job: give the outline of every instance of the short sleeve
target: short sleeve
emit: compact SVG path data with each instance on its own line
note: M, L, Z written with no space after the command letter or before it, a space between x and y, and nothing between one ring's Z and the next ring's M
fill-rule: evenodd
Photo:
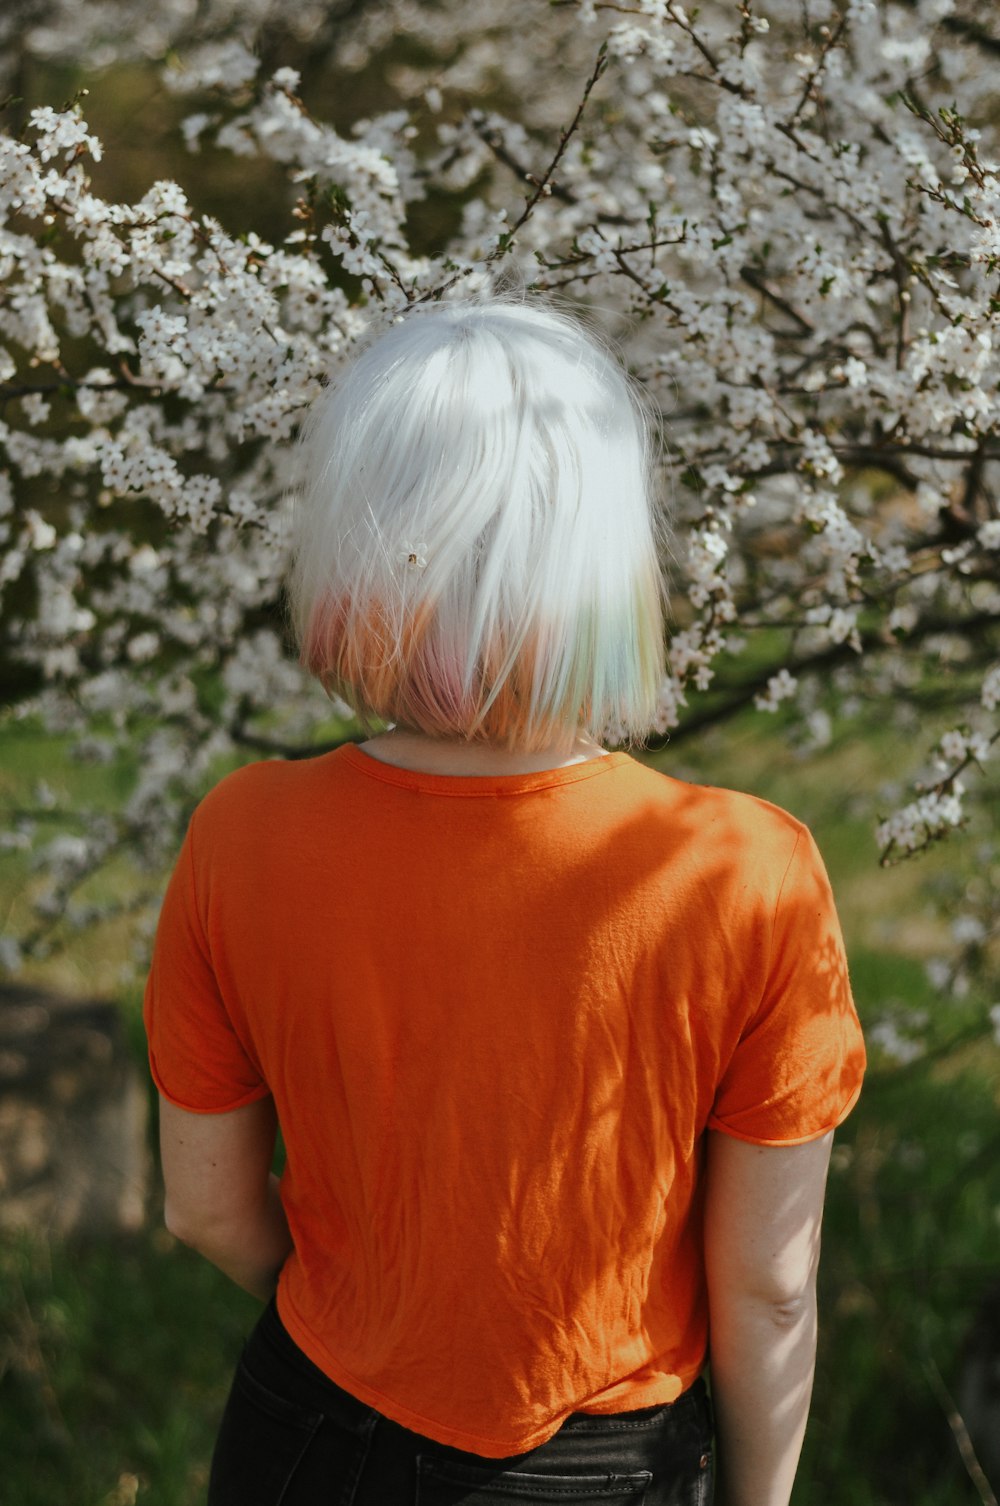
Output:
M266 1095L269 1088L234 1027L218 983L198 903L191 823L164 897L144 999L144 1018L152 1076L159 1092L177 1106L194 1112L219 1113L235 1109Z
M791 1145L819 1138L842 1122L858 1099L865 1066L865 1047L851 992L843 940L827 875L812 835L802 827L784 877L775 907L766 978L760 1002L741 1034L718 1087L708 1126L740 1139L763 1145Z

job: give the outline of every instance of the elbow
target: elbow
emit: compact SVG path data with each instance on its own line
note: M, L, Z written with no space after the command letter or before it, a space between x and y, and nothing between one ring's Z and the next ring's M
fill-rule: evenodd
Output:
M770 1256L750 1261L711 1261L707 1269L710 1307L733 1308L758 1317L777 1330L793 1330L817 1310L818 1240L805 1254L794 1258Z
M815 1278L803 1282L777 1285L771 1282L724 1283L716 1282L710 1289L710 1310L713 1320L727 1327L732 1323L766 1329L776 1335L794 1333L815 1325L817 1305Z
M163 1215L163 1223L170 1234L181 1242L187 1244L191 1243L188 1233L188 1227L181 1213L169 1199L165 1201Z
M168 1195L164 1204L164 1223L169 1233L182 1243L211 1260L215 1260L220 1252L239 1248L246 1238L247 1228L246 1222L235 1218L231 1210L206 1209L203 1205L189 1206Z
M816 1294L814 1285L797 1294L767 1299L764 1311L777 1332L788 1332L797 1330L806 1322L811 1324L816 1308Z
M194 1249L199 1249L205 1241L206 1232L191 1216L190 1211L186 1210L168 1197L165 1201L163 1222L168 1232L180 1242Z
M817 1318L816 1284L811 1283L800 1288L773 1291L734 1293L731 1300L732 1310L742 1321L768 1331L776 1337L793 1335L815 1329Z

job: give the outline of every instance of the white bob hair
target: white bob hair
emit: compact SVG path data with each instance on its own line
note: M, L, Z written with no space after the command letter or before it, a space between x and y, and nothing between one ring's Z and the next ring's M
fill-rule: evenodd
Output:
M441 738L490 741L515 752L570 743L581 730L612 742L640 741L652 728L665 669L663 543L653 499L653 424L642 395L604 344L572 318L531 295L496 294L477 300L416 306L367 346L321 396L303 428L300 483L295 494L289 599L303 664L353 709L368 730L375 719Z

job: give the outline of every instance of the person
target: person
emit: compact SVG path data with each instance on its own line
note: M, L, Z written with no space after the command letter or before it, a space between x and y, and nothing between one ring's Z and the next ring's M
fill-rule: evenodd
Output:
M665 672L664 526L654 492L655 438L649 407L610 348L574 314L522 292L415 307L373 339L317 401L303 436L288 593L304 666L360 715L366 739L302 761L263 761L226 776L195 810L162 907L145 1001L151 1068L158 1089L166 1226L267 1304L239 1362L215 1446L210 1506L390 1506L543 1502L665 1505L786 1506L809 1410L816 1335L815 1281L831 1135L858 1097L865 1057L829 884L811 833L791 815L755 797L670 778L629 752L654 724ZM279 1125L286 1158L280 1180L271 1170Z

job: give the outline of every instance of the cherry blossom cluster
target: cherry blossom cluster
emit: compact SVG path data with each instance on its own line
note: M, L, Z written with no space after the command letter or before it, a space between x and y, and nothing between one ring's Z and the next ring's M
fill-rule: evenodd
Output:
M934 765L901 790L876 830L884 860L910 855L967 822L970 789L987 778L1000 712L1000 151L995 58L1000 28L983 0L706 0L694 11L673 0L515 0L501 8L480 3L279 6L278 0L40 3L18 44L40 58L84 58L95 74L121 60L147 59L187 110L180 132L192 166L187 188L159 177L132 203L99 192L101 146L80 105L30 107L22 130L0 133L0 619L14 715L39 714L86 759L109 761L138 747L142 774L123 810L60 816L39 797L2 839L30 855L40 874L36 926L19 951L39 956L61 925L91 923L93 878L123 848L153 875L173 850L192 801L232 751L301 752L331 711L288 653L281 594L296 428L324 382L374 329L416 301L457 296L509 279L593 310L661 416L673 625L656 735L679 742L707 719L751 706L790 724L805 747L818 747L867 700L904 725L923 693L949 677L962 694L951 728L928 727L915 747ZM277 173L287 186L285 221L236 234L197 199L198 162L225 153L241 183ZM309 84L318 56L335 78L380 65L393 90L392 107L337 129ZM269 63L266 38L281 36L281 66Z

